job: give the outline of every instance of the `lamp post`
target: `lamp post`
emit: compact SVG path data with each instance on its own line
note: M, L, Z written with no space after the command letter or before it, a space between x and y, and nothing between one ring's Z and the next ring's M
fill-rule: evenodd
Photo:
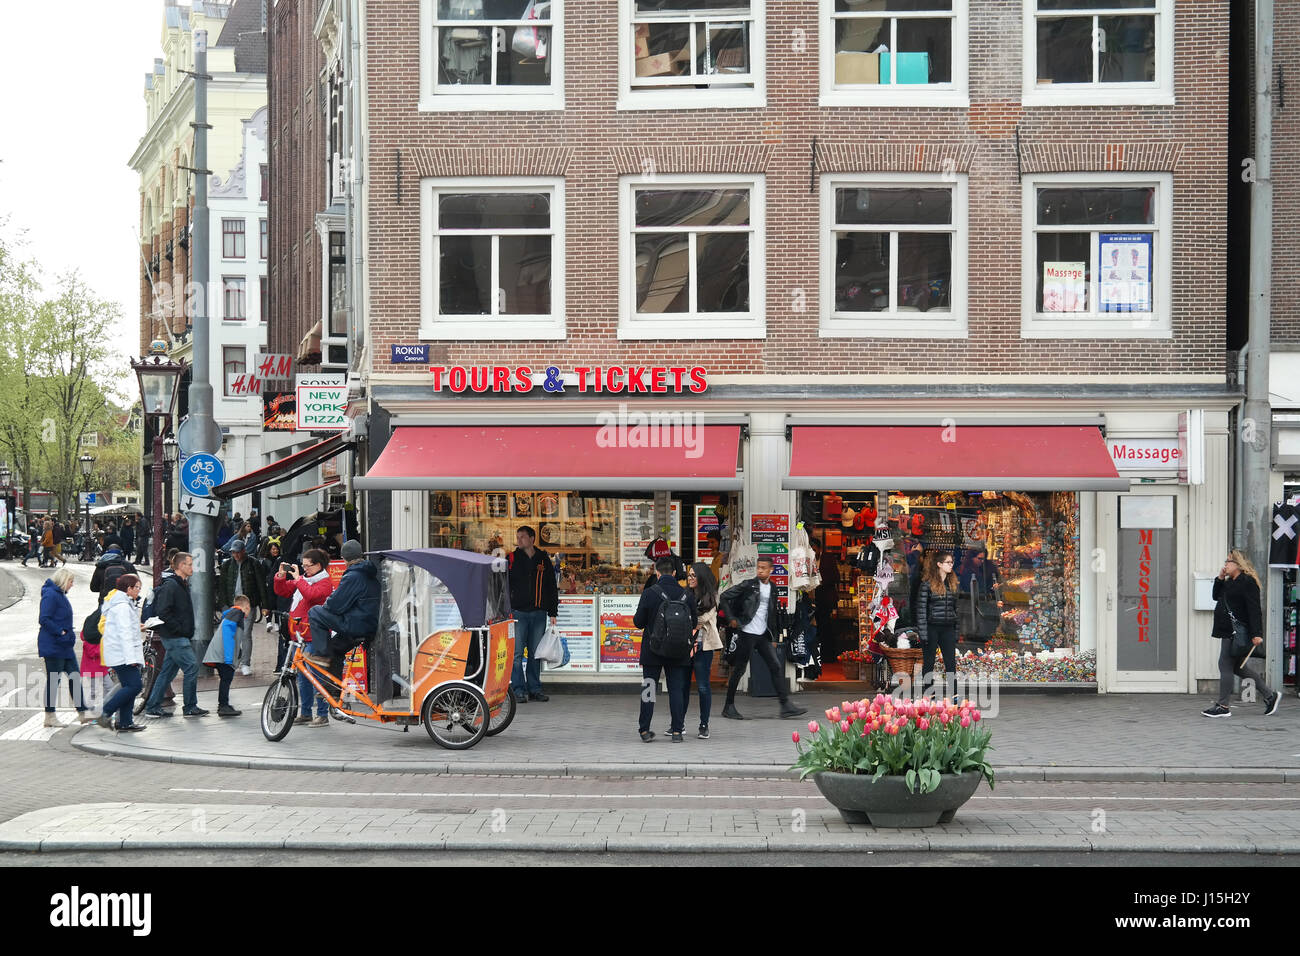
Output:
M13 531L16 525L10 504L10 483L12 474L7 465L0 467L0 491L4 493L6 504L5 521L3 531L5 544L3 553L4 557L15 557L13 546Z
M82 561L94 560L93 544L93 540L91 532L89 508L89 492L91 476L95 460L94 455L84 454L78 458L83 479L85 507L85 517L83 527L83 548L81 556Z
M165 456L163 435L169 428L179 382L185 368L183 363L173 362L167 357L165 344L157 341L151 348L151 355L131 363L140 383L143 413L147 422L152 419L154 423L151 474L152 493L151 510L152 567L155 588L160 583L164 550L162 536L162 487Z

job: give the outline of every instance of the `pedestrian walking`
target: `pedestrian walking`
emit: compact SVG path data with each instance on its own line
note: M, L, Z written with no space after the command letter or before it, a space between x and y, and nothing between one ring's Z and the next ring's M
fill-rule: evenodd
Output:
M1253 683L1258 699L1262 700L1266 716L1275 714L1280 707L1281 693L1271 690L1264 676L1264 654L1261 590L1258 575L1251 562L1241 551L1235 549L1230 552L1213 585L1212 594L1216 602L1211 635L1221 641L1219 659L1220 681L1218 699L1215 704L1202 712L1203 716L1214 718L1232 716L1229 704L1233 692L1234 676Z
M42 568L53 567L55 563L54 556L54 523L51 519L47 518L43 521L40 541L42 549L39 565Z
M82 686L83 700L90 715L100 715L106 697L109 669L102 663L101 654L102 633L100 627L100 613L92 614L83 625L81 633L82 647L80 661L80 675Z
M696 681L699 700L700 715L697 735L698 739L710 739L709 726L712 696L710 678L714 653L723 647L717 624L718 601L719 597L718 585L710 566L698 561L688 570L687 585L695 596L698 623L695 635L695 647L692 659L692 668ZM688 711L690 698L688 685L685 704Z
M182 552L188 545L188 520L181 514L177 513L173 517L170 529L166 535L166 549L175 549Z
M558 614L558 588L554 566L548 553L536 546L536 531L526 524L518 529L516 535L517 548L510 554L508 575L511 607L516 623L516 641L510 688L518 702L533 701L544 702L549 699L543 690L540 678L541 662L537 656L537 648L545 633L548 619L555 625ZM525 648L529 654L526 669L524 662Z
M958 598L960 583L954 571L954 556L949 552L938 552L927 566L918 592L916 618L918 631L923 648L923 687L932 692L935 683L934 668L937 650L942 652L945 673L943 697L955 696L957 630L959 621Z
M63 543L70 537L70 533L66 525L56 521L52 530L53 550L52 555L55 561L59 562L61 565L66 566L66 560L63 556Z
M784 675L772 645L788 627L787 615L771 582L773 560L770 555L760 554L757 560L756 577L729 588L720 598L720 616L724 616L731 627L737 630L735 658L728 684L727 696L722 716L731 719L745 719L735 706L735 693L748 665L752 652L756 649L767 667L780 702L780 717L793 717L806 713L806 709L791 702L785 686Z
M119 541L122 552L129 559L135 552L135 528L133 516L128 515L124 518L122 526L118 534Z
M698 617L695 594L675 580L676 562L669 556L656 559L657 582L642 591L633 621L634 625L643 631L640 654L643 677L638 731L642 742L650 743L656 735L650 730L659 678L664 675L668 687L670 716L669 732L673 743L682 741Z
M126 573L136 573L136 568L129 560L122 546L113 540L96 563L90 582L90 590L99 596L101 603L105 595L116 587L116 583L119 576Z
M311 657L316 663L329 667L336 677L342 677L342 658L353 648L372 639L378 629L381 590L376 564L365 558L361 543L349 539L342 547L341 552L347 566L337 588L323 604L309 609L308 618L312 649Z
M102 611L104 627L100 648L102 662L113 670L119 685L118 689L105 701L98 722L101 727L123 731L141 731L145 729L143 724L135 724L133 717L134 702L142 688L141 669L144 663L140 616L141 579L132 573L119 577L117 590L109 596ZM116 727L112 721L115 714L117 718Z
M303 556L301 573L296 565L285 562L281 563L272 582L276 596L289 601L287 630L292 639L306 643L310 638L309 616L312 609L324 605L334 590L333 583L327 568L329 555L318 549L310 549ZM316 694L314 686L304 675L298 674L300 713L295 722L316 727L327 726L328 700ZM278 666L282 666L288 647L282 649ZM312 718L312 700L316 700L316 716Z
M256 610L267 606L264 568L253 558L249 557L244 542L236 537L230 544L231 557L221 568L217 592L217 598L222 612L233 606L235 597L247 595L252 609L241 623L239 637L239 664L242 675L251 675L253 617Z
M89 723L92 718L87 715L83 696L75 647L76 635L71 604L66 595L76 581L71 572L60 568L43 584L39 612L38 652L44 663L47 677L44 697L45 727L60 726L55 714L61 678L66 676L70 692L81 723Z
M204 665L215 669L219 677L217 713L219 717L236 717L242 714L229 703L229 691L238 654L239 637L245 618L252 614L249 598L245 595L237 595L230 606L222 615L220 627L209 642L203 661Z
M183 712L185 717L202 717L210 713L197 705L197 682L199 667L191 642L195 631L194 613L188 582L193 573L193 557L185 552L178 552L171 561L172 576L162 581L154 593L152 613L163 621L156 629L166 653L159 674L146 704L145 713L152 717L172 717L161 706L164 691L178 671L183 671Z

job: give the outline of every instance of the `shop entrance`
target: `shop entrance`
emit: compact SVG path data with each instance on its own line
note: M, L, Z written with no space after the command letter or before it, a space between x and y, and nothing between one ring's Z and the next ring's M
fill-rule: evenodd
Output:
M1107 674L1107 689L1112 692L1188 691L1187 613L1184 575L1180 573L1187 540L1186 495L1182 488L1163 486L1122 495L1099 495L1099 551L1094 556L1093 566L1102 576L1099 643Z

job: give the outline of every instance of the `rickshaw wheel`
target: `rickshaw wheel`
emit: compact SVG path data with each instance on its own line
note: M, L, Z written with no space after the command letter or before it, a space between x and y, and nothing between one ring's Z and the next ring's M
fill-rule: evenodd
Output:
M517 710L517 704L513 690L507 690L505 699L496 715L491 718L490 725L484 736L494 736L505 730L513 720Z
M430 737L442 747L455 750L467 749L478 743L489 729L490 716L486 699L478 688L463 684L452 684L435 690L426 697L421 713L421 720Z
M260 722L263 734L271 742L282 740L291 730L297 713L298 691L295 679L291 675L278 680L269 687L262 705Z

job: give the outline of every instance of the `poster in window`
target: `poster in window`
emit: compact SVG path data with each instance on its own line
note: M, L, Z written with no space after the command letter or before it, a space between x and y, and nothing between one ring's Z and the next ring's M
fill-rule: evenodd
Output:
M1100 312L1151 312L1151 268L1152 234L1142 234L1099 234L1099 268Z
M660 533L654 526L654 501L626 499L621 502L620 527L620 563L625 567L641 566L649 569L652 563L645 555L645 550ZM668 540L669 547L675 553L680 554L680 501L672 500L670 507L670 530Z
M1086 262L1055 262L1049 261L1043 263L1043 294L1042 311L1049 313L1074 312L1083 312L1088 311Z
M558 603L557 630L569 647L570 663L558 668L547 665L547 671L583 671L594 672L597 668L596 638L597 600L596 595L560 595Z
M638 672L642 669L639 662L642 631L634 626L633 619L640 599L639 595L601 595L599 619L599 671L604 672Z

